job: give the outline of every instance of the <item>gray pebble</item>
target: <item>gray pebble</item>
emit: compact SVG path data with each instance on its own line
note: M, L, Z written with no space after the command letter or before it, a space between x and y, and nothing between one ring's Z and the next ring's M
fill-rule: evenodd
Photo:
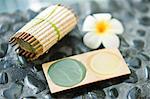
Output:
M133 40L134 46L136 49L143 49L145 44L143 40Z
M136 83L138 80L138 78L135 72L135 71L130 69L131 73L129 77L130 78L124 81L127 83Z
M34 96L26 96L28 97L24 97L21 99L38 99Z
M140 99L141 95L141 89L137 87L135 87L131 89L128 93L127 98L130 99Z
M105 90L95 90L92 92L96 93L98 99L105 99L106 95L104 91Z
M146 16L143 17L139 19L139 23L145 26L150 26L150 17Z
M19 84L13 84L10 88L5 90L3 93L3 94L6 99L19 99L19 97L21 94L23 86Z
M128 61L129 66L130 66L137 69L138 68L140 68L142 63L140 59L136 57L134 58L129 59L129 63Z
M28 21L34 18L38 13L33 11L34 10L29 10L31 9L27 10L27 12L26 17Z
M5 23L7 22L3 23L0 23L0 34L3 33L7 32L10 26L9 27L9 23Z
M8 43L1 43L0 41L0 58L2 58L6 55L8 48Z
M13 31L16 32L24 26L26 24L24 22L20 22L13 25Z
M46 87L44 83L38 79L31 75L27 75L25 79L25 81L26 85L34 91L34 93L38 93L46 89Z
M119 94L116 88L113 88L109 90L109 96L113 98L117 98Z
M146 32L146 31L142 29L138 29L140 30L137 30L137 34L142 37L145 36Z
M150 67L146 66L145 69L146 77L149 81L150 79Z
M8 83L8 76L6 72L2 72L1 74L0 72L0 84L4 84Z

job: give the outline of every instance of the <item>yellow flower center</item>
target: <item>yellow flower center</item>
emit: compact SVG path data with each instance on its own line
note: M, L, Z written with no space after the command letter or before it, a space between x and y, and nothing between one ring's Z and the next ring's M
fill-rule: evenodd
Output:
M108 22L104 21L99 21L101 22L97 22L96 25L96 33L99 34L103 34L107 31L110 26Z

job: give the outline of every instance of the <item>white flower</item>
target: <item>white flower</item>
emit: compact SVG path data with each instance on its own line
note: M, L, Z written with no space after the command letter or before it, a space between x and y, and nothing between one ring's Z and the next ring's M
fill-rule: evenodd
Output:
M98 48L101 44L102 43L105 48L118 48L120 44L120 42L118 36L115 34L122 34L124 30L123 26L120 21L114 18L111 18L111 15L108 13L102 13L100 14L93 14L93 16L90 15L86 17L86 18L83 24L83 31L86 32L88 32L84 35L83 40L84 44L89 47L89 48L94 49Z

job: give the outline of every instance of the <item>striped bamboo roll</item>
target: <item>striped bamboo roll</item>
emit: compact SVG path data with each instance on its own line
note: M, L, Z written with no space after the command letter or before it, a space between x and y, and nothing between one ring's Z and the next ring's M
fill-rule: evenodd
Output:
M15 49L19 54L24 56L31 60L33 60L37 58L41 55L43 54L56 43L62 38L69 32L74 28L77 23L77 18L72 10L64 6L60 5L54 5L49 7L42 12L29 22L23 27L14 35L11 37L10 42L15 48Z

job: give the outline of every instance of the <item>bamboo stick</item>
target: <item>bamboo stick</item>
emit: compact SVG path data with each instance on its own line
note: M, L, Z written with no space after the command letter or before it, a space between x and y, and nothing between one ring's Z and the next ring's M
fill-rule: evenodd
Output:
M24 56L30 59L31 60L33 60L37 58L41 55L45 53L45 52L62 38L70 31L73 29L77 22L77 18L73 11L69 9L66 7L58 5L56 5L48 8L42 12L33 19L22 28L10 39L10 43L17 48L15 48L16 52L17 50L19 54ZM21 44L25 44L28 43L30 45L25 46L19 45ZM19 41L20 39L23 40L23 43L18 43L21 41ZM25 41L26 43L24 43ZM21 48L22 47L24 48ZM35 52L32 52L33 51Z

